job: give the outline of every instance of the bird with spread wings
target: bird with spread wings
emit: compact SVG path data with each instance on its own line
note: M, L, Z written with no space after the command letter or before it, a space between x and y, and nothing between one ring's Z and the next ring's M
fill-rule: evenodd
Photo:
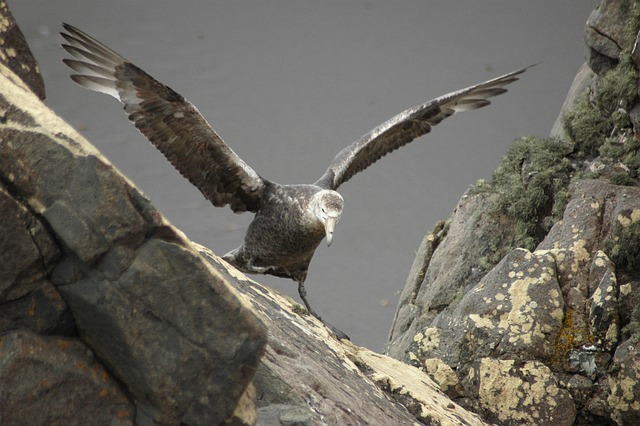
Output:
M310 261L316 249L324 238L331 244L335 229L343 210L344 200L336 190L344 183L387 154L430 132L432 127L457 112L482 108L491 102L487 99L507 92L505 86L517 80L527 67L476 85L444 95L404 111L378 126L339 152L321 177L313 184L283 185L264 178L243 161L220 137L194 106L178 93L161 83L105 45L70 24L63 24L66 33L61 33L67 43L62 47L76 59L63 59L64 63L75 72L70 78L83 87L112 96L121 102L128 117L145 137L160 150L175 168L197 188L214 205L220 207L228 205L236 213L249 211L255 214L241 246L225 255L223 259L245 273L269 274L297 281L299 294L309 313L322 320L309 304L304 286ZM326 323L340 338L348 338L345 334Z

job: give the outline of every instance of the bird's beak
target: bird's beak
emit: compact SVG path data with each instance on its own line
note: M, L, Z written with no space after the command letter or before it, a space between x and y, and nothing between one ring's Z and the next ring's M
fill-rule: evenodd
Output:
M328 217L325 222L325 226L327 245L330 246L332 242L336 223L338 218L334 217Z

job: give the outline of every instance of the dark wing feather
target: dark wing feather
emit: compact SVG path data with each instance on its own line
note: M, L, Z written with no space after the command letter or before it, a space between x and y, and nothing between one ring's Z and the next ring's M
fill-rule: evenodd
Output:
M432 127L456 112L471 110L483 107L491 103L486 99L502 94L508 90L503 87L517 80L519 75L526 71L527 67L502 76L437 98L426 103L407 110L399 114L375 128L339 152L332 162L325 174L315 183L321 187L335 190L357 173L365 169L385 155L430 132Z
M234 212L257 211L266 182L225 144L194 106L173 90L159 82L106 46L70 25L62 24L68 33L61 33L68 43L63 45L64 49L77 59L65 59L64 63L77 73L70 76L75 82L89 89L111 95L122 102L130 120L166 157L177 170L193 184L216 206L229 205Z

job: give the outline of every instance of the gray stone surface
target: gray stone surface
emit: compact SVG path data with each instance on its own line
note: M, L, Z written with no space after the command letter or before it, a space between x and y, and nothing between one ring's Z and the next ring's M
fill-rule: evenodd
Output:
M29 425L48 424L83 425L87 424L134 425L135 409L120 386L93 356L90 350L76 339L55 336L45 337L26 330L18 330L0 334L0 425Z
M294 301L249 279L227 264L205 247L200 247L200 252L218 269L225 272L227 280L235 282L238 290L256 310L269 329L269 340L265 355L254 379L259 423L278 425L301 424L361 424L384 425L392 424L479 425L485 423L450 400L424 372L386 356L353 345L347 341L339 341L317 320L308 314Z
M259 362L266 340L266 328L228 283L197 254L180 232L173 228L130 183L113 168L97 151L50 111L5 67L0 78L4 116L0 131L0 206L8 212L9 220L3 222L6 265L0 286L5 303L0 309L5 328L28 327L39 332L60 332L64 326L47 328L46 319L52 317L62 322L68 305L80 337L135 400L137 421L152 421L164 424L214 424L222 421L233 413ZM44 306L35 319L29 312ZM51 284L63 295L61 299ZM63 331L73 333L73 326Z

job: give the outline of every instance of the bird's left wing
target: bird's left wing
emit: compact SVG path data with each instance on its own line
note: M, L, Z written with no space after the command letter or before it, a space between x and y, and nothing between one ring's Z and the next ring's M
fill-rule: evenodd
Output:
M426 103L404 111L370 131L338 153L325 173L316 183L323 188L336 189L357 173L365 169L385 155L407 144L417 138L430 132L431 127L457 112L478 109L491 103L487 99L506 92L505 86L517 80L519 75L524 73L530 66L496 78L434 99Z
M216 206L230 205L233 212L258 211L265 181L250 167L223 141L192 104L170 88L161 83L108 47L71 25L63 24L67 33L61 33L68 44L63 44L63 48L77 59L63 59L66 65L76 72L70 77L83 87L110 95L121 101L129 118L135 125L165 156L177 170L193 184Z

